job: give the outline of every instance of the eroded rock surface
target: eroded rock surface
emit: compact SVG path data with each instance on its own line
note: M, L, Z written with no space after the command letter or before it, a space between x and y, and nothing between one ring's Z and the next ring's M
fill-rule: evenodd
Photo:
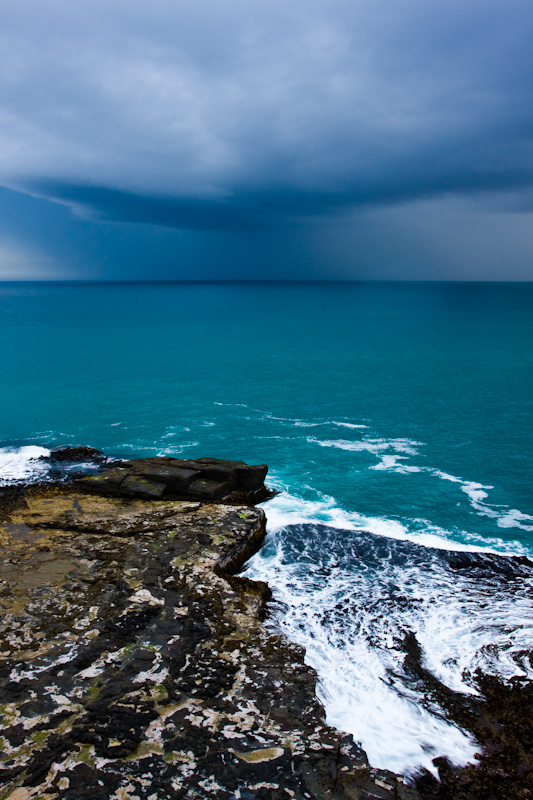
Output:
M0 708L1 716L0 800L80 800L175 800L179 798L213 798L246 800L414 798L418 795L391 773L369 769L365 754L348 737L324 724L323 710L315 697L316 674L304 664L302 650L268 631L262 623L268 586L235 576L247 558L259 548L265 533L264 513L255 507L89 495L62 488L31 496L0 525ZM131 466L128 475L139 475Z
M267 465L249 465L244 462L210 458L188 460L157 456L143 459L121 462L97 475L79 480L77 485L80 490L101 495L135 497L143 499L160 499L164 498L195 499L207 502L232 501L258 502L270 495L263 484L268 470Z

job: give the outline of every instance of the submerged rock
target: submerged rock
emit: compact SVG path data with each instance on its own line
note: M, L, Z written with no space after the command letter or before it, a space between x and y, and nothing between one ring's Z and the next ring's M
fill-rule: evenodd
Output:
M206 459L175 464L176 459L147 459L118 466L91 480L91 495L66 487L30 492L0 526L0 712L1 716L0 799L175 800L179 798L215 798L222 800L371 800L420 797L392 773L370 769L364 752L347 736L325 724L323 709L315 697L316 674L304 662L302 649L269 631L263 624L269 592L267 585L237 576L244 563L260 547L266 532L264 511L251 506L210 503L193 487L189 493L195 501L138 498L159 496L157 486L174 493L183 480L189 489L197 482L231 485L234 499L238 491L258 492L267 468Z

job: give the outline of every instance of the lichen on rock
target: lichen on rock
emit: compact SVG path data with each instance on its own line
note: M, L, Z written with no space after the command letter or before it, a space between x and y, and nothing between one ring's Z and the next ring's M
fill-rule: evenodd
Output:
M371 770L362 750L348 737L324 724L324 713L315 696L316 673L304 663L302 650L263 626L269 587L237 576L247 558L260 547L265 533L265 512L252 506L81 493L68 486L27 495L0 525L0 711L1 717L0 800L81 800L175 800L179 798L209 798L253 800L362 800L418 797L394 775ZM143 471L130 466L126 473L143 478ZM216 463L210 479L220 479Z

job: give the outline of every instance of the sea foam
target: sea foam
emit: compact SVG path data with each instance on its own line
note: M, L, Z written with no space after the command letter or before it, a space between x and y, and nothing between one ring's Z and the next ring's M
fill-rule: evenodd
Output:
M366 750L373 765L410 775L423 767L436 773L432 758L444 755L457 764L471 763L479 747L469 734L448 720L443 710L425 696L422 688L404 666L405 652L401 642L412 632L423 650L424 666L450 689L465 694L477 694L473 673L478 668L506 679L516 676L533 678L533 671L524 651L533 646L533 571L506 558L463 545L456 548L464 553L458 569L453 551L425 546L409 540L409 531L397 521L376 518L358 519L325 501L307 502L283 493L265 505L270 533L262 552L254 557L247 568L247 576L267 581L274 591L273 615L270 624L306 648L306 660L319 674L318 694L326 709L328 722L353 734Z
M49 470L49 463L45 461L40 461L41 456L49 456L50 450L44 447L29 445L15 448L5 447L0 449L0 485L6 485L14 482L31 480L34 481L45 476Z

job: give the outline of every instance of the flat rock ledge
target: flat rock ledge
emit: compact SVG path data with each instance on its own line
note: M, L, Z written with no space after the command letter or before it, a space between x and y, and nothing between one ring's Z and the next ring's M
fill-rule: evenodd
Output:
M0 522L1 565L0 570L0 800L176 800L180 798L210 798L240 800L413 800L420 796L393 773L371 769L364 753L348 736L324 724L324 711L315 696L316 673L303 663L303 651L263 625L269 586L236 576L247 559L260 547L266 532L264 511L249 505L212 503L199 494L197 501L164 498L176 490L162 476L166 465L159 461L148 468L146 462L140 467L129 461L116 491L109 488L109 471L81 487L51 487L27 492ZM130 477L166 485L158 500L132 496L123 489ZM189 491L200 480L229 483L234 503L239 491L256 492L255 485L209 476L210 464L197 470L205 477L190 476ZM235 465L234 475L249 473L242 465Z
M97 475L79 479L75 485L82 491L100 495L130 497L149 500L168 499L190 499L205 502L237 502L256 503L267 498L269 493L264 484L268 469L267 465L249 465L241 461L232 461L213 458L201 458L193 460L186 460L169 457L153 457L129 461L122 461Z

